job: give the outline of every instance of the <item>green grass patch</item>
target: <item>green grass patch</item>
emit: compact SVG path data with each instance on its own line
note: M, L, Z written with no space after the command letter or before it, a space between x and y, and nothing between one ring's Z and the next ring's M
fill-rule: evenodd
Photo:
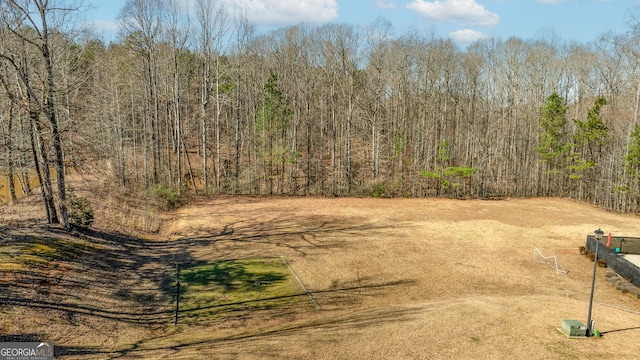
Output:
M180 275L181 292L180 303L180 317L200 321L231 314L236 315L240 312L249 312L255 310L276 309L290 306L304 300L300 295L304 295L304 291L297 282L284 262L278 258L266 259L227 260L193 265L182 269Z
M33 242L24 244L21 252L26 255L30 255L40 257L47 260L66 261L72 261L77 259L86 254L92 254L99 250L101 246L84 241L71 241L63 239L48 239L44 240L36 239Z
M52 261L75 261L85 254L93 254L102 247L85 241L71 241L63 239L49 239L31 238L18 242L9 242L4 246L0 247L0 271L10 271L25 270L31 268L37 268L48 267Z

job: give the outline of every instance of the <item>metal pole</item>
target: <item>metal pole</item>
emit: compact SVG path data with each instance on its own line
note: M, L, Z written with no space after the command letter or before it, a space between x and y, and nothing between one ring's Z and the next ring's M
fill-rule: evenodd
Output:
M592 315L592 306L593 302L594 290L596 275L596 270L598 255L599 240L596 236L596 245L594 262L592 279L591 288L590 300L589 305L587 325L587 329L586 336L588 337L593 335L592 323L591 319Z
M174 322L174 326L176 326L178 322L179 305L180 289L180 284L179 277L180 269L179 264L176 264L176 294L175 311Z

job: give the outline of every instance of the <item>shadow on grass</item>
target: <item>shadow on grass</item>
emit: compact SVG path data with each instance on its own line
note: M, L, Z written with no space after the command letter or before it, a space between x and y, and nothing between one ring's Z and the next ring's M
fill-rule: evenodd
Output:
M305 294L300 287L281 258L263 258L261 259L246 259L214 261L210 262L205 261L189 265L182 271L180 276L181 292L179 317L180 323L193 324L202 324L250 313L256 310L276 309L290 306L296 297Z
M175 264L204 264L221 259L235 259L240 252L244 258L265 258L265 252L273 256L283 249L292 251L303 257L321 251L339 249L350 245L346 239L365 236L388 226L355 221L351 222L321 218L299 218L294 215L263 220L257 215L235 223L224 224L221 229L173 240L147 240L117 233L88 229L79 229L70 234L57 227L42 226L39 231L1 228L2 240L0 244L0 306L35 309L57 326L73 326L85 316L138 326L161 328L172 325L175 290ZM212 268L205 268L203 273L183 276L193 276L189 280L201 287L219 285L230 291L238 287L247 287L258 292L263 291L262 284L274 284L284 281L283 275L273 272L257 273L230 262L218 261ZM215 304L199 303L196 307L180 311L180 317L198 319L198 312L213 310L218 313L243 311L244 304L257 304L256 308L263 309L260 304L298 299L306 294L296 293L274 295L269 294L260 299L239 300L231 299ZM69 348L59 344L60 354L110 354L92 346ZM272 312L288 312L285 303L280 310L278 306L270 307ZM331 291L347 293L357 288L331 289ZM94 336L113 336L105 332ZM129 351L137 351L135 343Z
M89 230L78 231L72 234L53 228L45 235L10 234L11 239L0 248L0 305L37 309L60 311L73 315L83 315L136 324L155 325L167 324L171 322L172 301L175 295L175 288L172 279L175 263L195 261L190 252L202 246L207 246L207 242L194 240L178 241L151 242L125 235Z
M69 347L60 346L60 354L70 356L94 356L104 359L142 358L163 357L167 354L161 355L164 351L173 353L184 350L189 351L196 351L201 350L211 354L212 350L231 345L257 341L270 338L277 339L292 335L298 336L302 333L320 330L329 335L340 330L359 329L371 326L379 326L384 323L403 322L413 319L414 315L422 311L421 309L398 309L380 308L333 316L313 317L286 325L266 330L262 329L254 331L250 329L237 335L202 340L178 342L172 341L175 345L154 347L148 345L157 340L166 340L166 338L146 339L119 350L103 351L93 348ZM383 288L406 285L413 281L395 281L387 283L376 284L365 286L349 287L313 292L317 294L329 294L351 292L358 292L362 290L378 290ZM306 293L302 293L275 298L255 300L255 302L275 300L282 298L297 298L306 297ZM251 302L243 302L239 303L228 303L212 306L209 308L222 308ZM183 317L193 315L198 311L206 310L204 308L181 312ZM285 314L287 309L281 309ZM317 315L323 312L316 312Z
M631 331L636 330L640 330L640 325L639 327L635 327L620 329L611 330L602 332L599 333L603 336L605 336L604 335L613 333L618 332Z
M294 216L280 216L268 220L248 217L244 220L226 224L219 229L206 231L194 236L188 236L183 239L202 241L210 241L211 245L222 251L218 254L218 258L236 258L238 250L249 251L255 249L254 255L249 255L245 257L264 257L264 247L291 250L301 256L306 256L311 252L315 253L320 250L341 248L347 245L348 238L370 235L379 230L391 228L389 225L369 223L364 220L355 220L349 221L318 217L312 217L298 218ZM220 248L224 246L229 249Z
M78 229L72 235L57 227L45 227L37 234L25 234L3 229L3 244L0 248L0 275L8 275L0 278L0 304L65 311L119 321L138 323L172 323L170 315L175 294L175 263L197 263L195 253L202 249L209 249L224 242L232 245L215 255L232 258L238 248L251 247L259 257L266 247L291 249L305 256L310 249L336 248L345 245L336 240L326 241L315 238L321 234L348 236L369 233L376 230L376 226L367 224L363 225L290 217L281 217L267 221L249 218L241 223L225 225L220 231L201 236L162 241L151 241L121 234L90 229ZM220 263L217 269L211 269L212 281L224 284L228 289L237 286L224 274L236 272L235 278L249 277L247 273L240 273L229 264ZM280 281L279 276L266 274L255 280L259 283ZM156 317L162 314L168 314L165 321ZM7 262L12 263L14 268L6 267ZM113 300L121 303L114 307Z
M223 288L226 292L233 291L258 291L264 289L264 285L280 283L287 278L286 274L270 271L266 262L259 260L224 260L211 263L202 262L188 266L181 271L183 271L181 281L184 285L203 288L213 284Z
M0 342L39 342L43 341L43 335L41 334L0 334Z
M235 311L245 310L249 308L260 308L260 304L275 301L296 299L300 299L308 303L310 309L314 306L307 297L307 293L302 290L299 292L288 295L274 296L251 300L247 300L232 302L225 302L183 310L179 313L181 318L197 318L206 322L206 317L202 317L199 313L205 311L219 309L222 313L230 310ZM395 281L384 283L360 286L345 287L327 290L311 291L315 295L332 295L339 299L343 300L343 295L346 294L361 296L363 290L369 290L373 295L378 290L390 287L406 285L413 283L412 281ZM244 308L237 308L241 306Z

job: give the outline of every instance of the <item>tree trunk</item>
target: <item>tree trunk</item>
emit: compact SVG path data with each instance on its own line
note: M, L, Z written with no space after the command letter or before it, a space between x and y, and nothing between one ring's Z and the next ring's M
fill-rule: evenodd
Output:
M30 127L32 153L34 160L34 166L40 183L41 193L45 206L47 218L49 224L57 224L59 221L53 198L53 193L52 189L50 171L47 158L48 158L41 134L42 128L38 118L38 113L34 111L30 111L31 126ZM39 167L41 163L43 167Z
M13 125L15 114L15 103L13 97L10 96L11 100L9 107L9 114L7 120L7 131L5 132L2 126L2 133L4 140L4 145L6 150L7 162L7 177L9 189L9 200L11 204L14 204L17 200L15 184L15 173L13 149L14 148L12 139L13 137Z
M58 188L59 208L65 229L69 231L70 227L67 210L64 157L62 146L62 142L58 127L58 123L55 108L55 95L56 91L54 74L49 47L49 41L46 17L42 14L44 44L43 42L42 53L44 59L47 75L47 104L46 102L47 115L51 127L52 141L56 159L56 164Z

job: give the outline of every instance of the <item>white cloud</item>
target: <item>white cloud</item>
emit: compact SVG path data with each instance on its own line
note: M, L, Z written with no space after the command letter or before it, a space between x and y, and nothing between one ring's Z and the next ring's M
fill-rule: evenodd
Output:
M490 36L486 34L474 30L468 29L464 29L462 30L458 30L450 33L450 37L457 42L473 42L479 40L490 38Z
M462 25L471 26L492 26L497 25L500 21L500 17L496 14L490 12L483 6L478 4L476 0L437 0L433 1L415 0L407 4L407 8L421 14L423 18L441 22L451 22Z
M108 33L109 34L113 34L117 32L119 28L119 22L115 21L105 20L100 20L96 19L86 23L86 25L92 29L95 33L100 34Z
M396 4L392 2L388 2L385 0L376 0L375 4L377 8L384 9L394 9L396 6Z
M247 15L248 19L253 22L260 25L288 25L297 24L302 22L317 23L327 22L338 18L338 6L336 0L224 0L226 7L232 10L240 10Z

